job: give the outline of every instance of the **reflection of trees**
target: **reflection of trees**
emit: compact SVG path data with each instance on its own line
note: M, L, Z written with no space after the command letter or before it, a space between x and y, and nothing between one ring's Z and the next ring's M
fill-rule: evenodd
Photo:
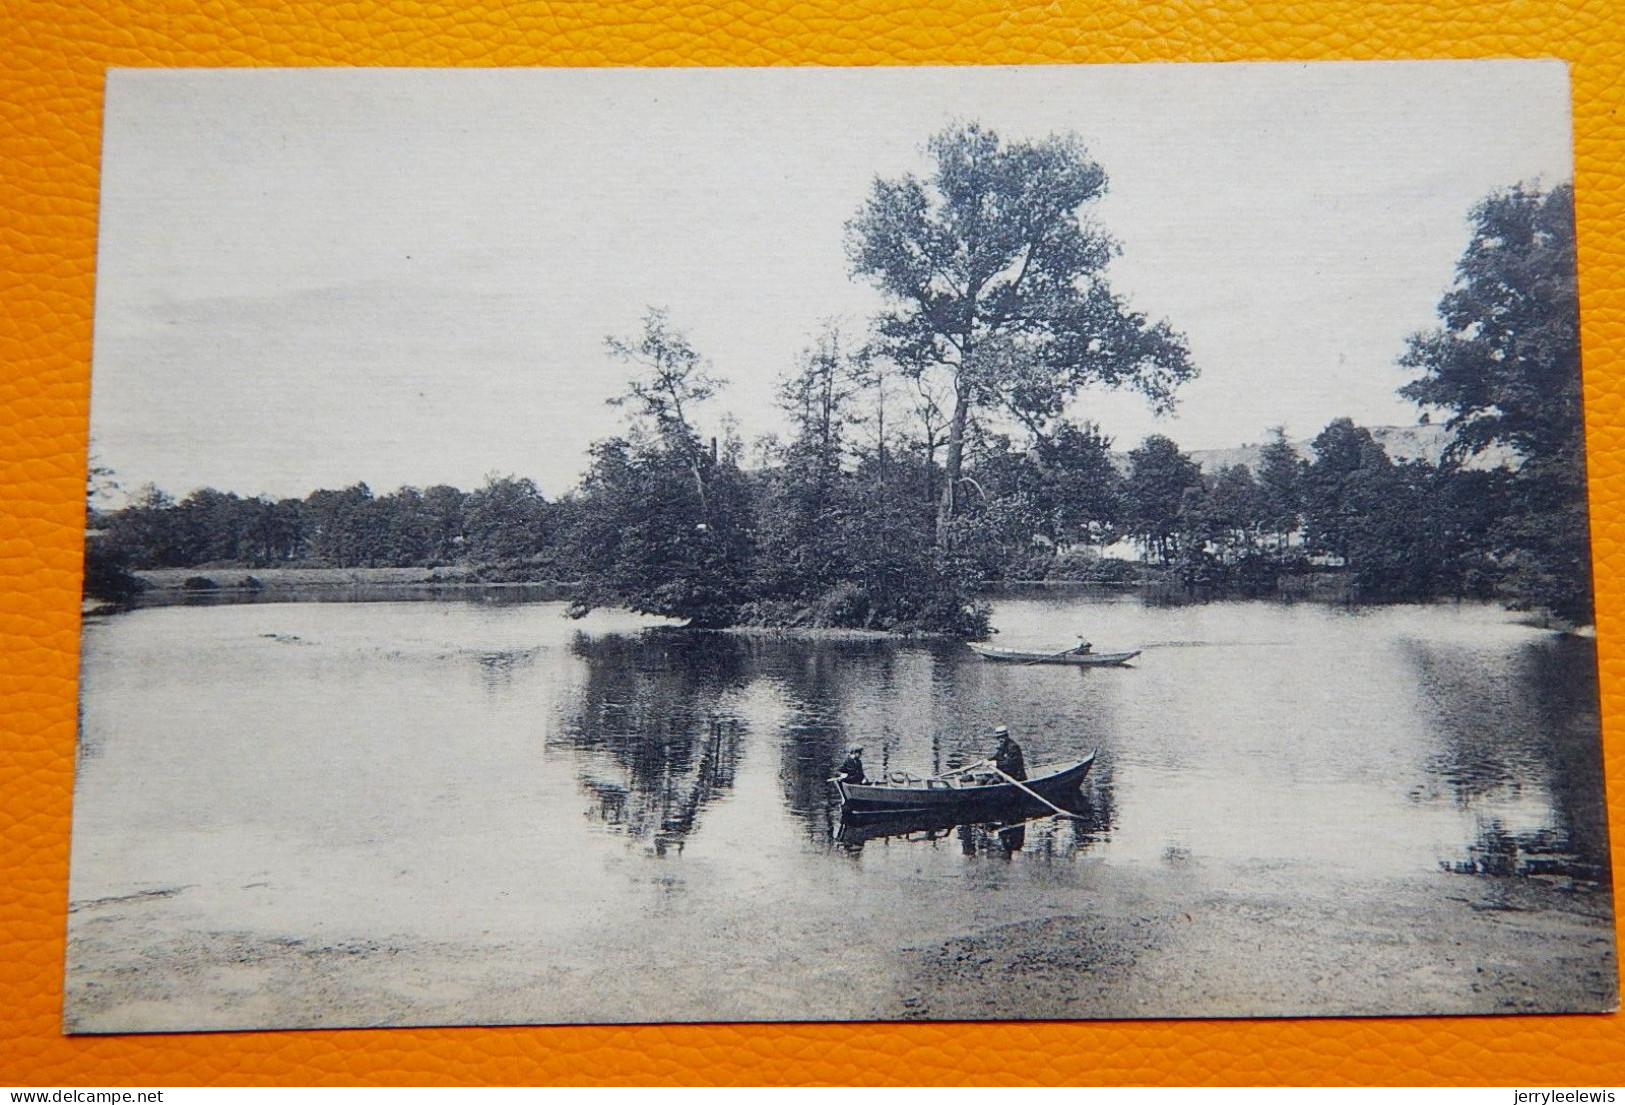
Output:
M865 764L873 777L889 767L941 771L991 752L978 735L954 737L956 730L965 730L964 650L954 642L903 643L896 640L743 635L682 631L576 639L571 651L585 663L585 680L575 700L564 704L556 738L580 754L580 785L591 800L591 816L660 850L682 841L696 826L709 802L732 788L746 728L741 711L778 719L779 783L785 805L809 839L825 845L837 830L840 797L828 782L852 742L866 745ZM1024 851L1083 848L1110 835L1116 819L1110 770L1100 767L1084 785L1088 822L1029 836Z
M1606 881L1610 870L1607 809L1601 748L1600 705L1595 642L1565 636L1529 650L1538 711L1549 721L1553 736L1547 745L1557 823L1567 836L1568 847L1586 867L1593 869L1597 880Z
M878 775L888 764L885 733L855 731L848 720L846 706L862 687L891 697L909 677L898 672L899 646L893 641L803 638L778 639L767 661L770 674L779 684L792 708L782 728L780 776L788 806L803 822L811 839L828 839L837 812L838 796L829 782L850 743L866 745L865 763L870 776ZM952 666L933 648L932 684L952 677L942 672Z
M1477 838L1467 849L1467 859L1440 863L1443 869L1458 873L1509 876L1548 876L1563 877L1586 883L1595 883L1606 877L1607 866L1600 866L1573 845L1573 837L1555 829L1511 831L1499 820L1491 820L1481 825Z
M835 795L828 781L841 761L846 744L856 742L872 746L866 758L871 776L876 772L881 749L867 734L848 733L842 719L842 704L853 680L852 663L862 665L862 678L881 680L886 685L893 683L895 655L890 648L847 649L830 647L831 641L787 641L775 672L787 691L794 710L782 728L780 777L790 808L807 823L814 837L826 832Z
M1081 792L1081 802L1077 812L1085 815L1086 821L1073 824L1076 849L1082 850L1093 844L1108 841L1117 826L1119 815L1115 798L1115 776L1113 764L1097 764L1085 780Z
M613 763L617 778L604 779L587 770L582 777L583 788L596 799L592 815L641 840L649 841L658 853L682 842L695 828L704 807L733 786L745 727L725 699L745 682L747 657L740 641L721 634L655 633L636 638L577 636L571 650L587 664L587 678L574 714L566 718L563 731L570 744L590 757L590 764Z
M1465 859L1444 864L1451 871L1493 874L1565 874L1588 882L1605 878L1609 861L1605 797L1603 788L1597 674L1593 643L1565 636L1529 642L1501 663L1486 663L1482 652L1412 644L1411 657L1424 691L1438 708L1433 723L1441 747L1427 766L1462 807L1473 808L1496 794L1549 797L1546 826L1515 830L1498 818L1481 818L1479 832Z
M762 673L773 677L791 708L780 728L781 782L787 805L802 822L809 840L827 841L838 828L839 797L829 782L850 743L865 744L865 765L872 778L891 768L906 768L923 773L945 771L990 753L992 744L967 750L944 741L944 727L933 721L939 714L948 718L948 731L960 723L964 689L959 684L968 653L956 642L910 642L789 638L775 640L760 658ZM1110 770L1097 767L1083 786L1092 820L1076 827L1081 847L1107 837L1117 819ZM905 735L910 735L906 763L893 760ZM1055 838L1046 834L1040 842L1048 848Z
M1517 698L1518 678L1503 665L1485 662L1484 654L1468 648L1407 642L1406 653L1426 698L1437 708L1431 724L1440 745L1425 767L1463 804L1516 781L1530 777L1533 767L1531 751L1525 744L1531 719L1519 717L1528 707Z
M535 648L528 648L476 653L476 659L480 669L481 681L487 691L501 691L512 686L516 672L521 668L532 666L539 650Z

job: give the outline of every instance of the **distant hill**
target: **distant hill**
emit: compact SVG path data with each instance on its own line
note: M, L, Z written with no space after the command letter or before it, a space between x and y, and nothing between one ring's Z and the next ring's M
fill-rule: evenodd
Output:
M1373 437L1393 460L1419 460L1437 464L1451 440L1453 433L1441 424L1404 426L1368 427ZM1259 442L1224 449L1192 450L1187 453L1208 474L1239 464L1256 473L1259 469L1264 442ZM1516 458L1512 450L1497 446L1472 459L1465 467L1480 469L1509 466ZM1315 454L1309 440L1289 442L1302 458L1313 461Z

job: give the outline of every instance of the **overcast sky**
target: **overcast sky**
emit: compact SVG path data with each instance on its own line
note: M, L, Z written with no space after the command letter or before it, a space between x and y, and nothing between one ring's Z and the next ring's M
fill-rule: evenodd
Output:
M1559 62L1465 62L714 70L120 70L108 78L92 407L93 450L127 488L150 480L180 496L200 486L285 496L366 480L376 491L446 482L470 489L492 472L533 476L551 498L577 482L589 442L619 432L622 414L603 402L623 389L628 368L604 356L605 335L634 335L648 305L663 305L729 383L708 417L735 412L747 437L779 428L772 386L825 317L863 323L879 300L847 275L842 231L876 177L928 171L924 140L954 121L980 121L1008 140L1075 132L1108 173L1111 191L1092 213L1123 245L1110 280L1137 308L1185 333L1202 377L1182 390L1177 415L1156 420L1133 396L1086 391L1075 406L1127 448L1156 431L1192 449L1259 441L1273 424L1303 438L1342 414L1371 425L1414 423L1417 411L1393 393L1408 377L1394 365L1409 332L1429 325L1469 234L1467 211L1488 192L1520 181L1567 182L1572 172L1567 73Z

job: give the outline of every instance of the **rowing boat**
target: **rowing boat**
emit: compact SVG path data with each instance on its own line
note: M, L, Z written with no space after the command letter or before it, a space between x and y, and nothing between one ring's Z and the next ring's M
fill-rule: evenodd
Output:
M995 809L1035 794L1052 803L1072 797L1094 763L1094 752L1082 759L1054 763L1035 768L1033 776L1023 782L1026 791L988 771L974 771L967 774L920 778L896 772L890 780L857 784L835 779L846 813L894 814L945 811L964 813Z
M1033 664L1052 664L1086 666L1117 666L1122 665L1140 655L1139 651L1108 653L1081 653L1074 651L1055 653L1045 653L1003 648L972 643L970 647L985 660L999 662L1009 662Z
M835 837L837 844L859 846L871 840L900 837L934 840L943 838L951 832L970 826L998 835L1008 843L1017 839L1004 836L1029 822L1053 817L1054 808L1023 795L1007 803L969 808L909 812L853 811L843 808ZM1089 826L1087 831L1100 832L1105 828L1094 808L1078 790L1059 797L1058 806Z

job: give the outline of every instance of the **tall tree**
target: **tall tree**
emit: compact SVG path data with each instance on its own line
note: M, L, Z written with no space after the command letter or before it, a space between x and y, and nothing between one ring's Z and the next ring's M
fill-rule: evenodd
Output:
M570 613L579 617L599 606L620 606L638 612L685 619L697 627L719 627L736 622L740 605L747 599L752 550L749 486L730 457L724 456L713 466L708 455L700 462L708 494L702 501L688 463L670 451L613 439L593 446L593 464L572 509L571 558L581 583Z
M1141 541L1148 556L1154 551L1163 564L1170 563L1178 550L1178 535L1182 532L1187 495L1204 490L1200 467L1170 439L1161 435L1152 435L1129 454L1130 466L1125 496L1127 501L1126 520L1131 534Z
M1214 529L1214 536L1221 562L1230 562L1245 556L1253 551L1257 534L1262 527L1266 511L1263 491L1249 468L1238 464L1221 469L1210 481L1208 518Z
M1260 496L1261 522L1264 530L1273 536L1277 555L1284 550L1290 535L1301 528L1303 505L1303 462L1296 450L1287 440L1284 428L1275 426L1270 432L1270 440L1263 446L1257 478Z
M632 339L608 336L604 343L611 356L636 368L624 394L609 399L610 405L628 408L635 425L644 424L662 438L667 446L688 457L698 453L699 445L691 420L693 407L713 397L722 385L692 345L687 334L671 326L665 308L650 308L644 317L641 333Z
M97 497L110 494L118 488L112 469L99 463L94 454L90 458L86 480L86 539L83 564L82 591L84 597L121 606L128 604L145 588L144 583L132 573L130 551L109 539L109 535L101 529L102 517L96 506Z
M150 483L139 487L126 507L107 516L105 525L113 541L128 553L134 568L161 568L181 566L191 563L177 522L174 498Z
M663 311L650 310L638 339L607 339L610 354L635 366L625 394L609 401L628 409L634 432L632 438L600 442L593 447L593 463L578 502L573 504L572 557L583 584L571 611L579 617L598 605L620 605L639 612L689 619L696 626L730 624L746 596L752 547L752 515L748 483L737 465L738 447L720 451L704 448L692 420L694 409L722 386L683 333L671 327Z
M339 491L324 489L313 492L305 498L304 506L310 554L322 565L339 567L364 566L369 556L370 521L369 514L374 495L366 483L361 482Z
M765 597L804 602L846 574L848 561L842 526L840 487L848 451L847 430L860 419L857 398L875 384L863 353L845 348L839 329L830 325L800 355L793 370L780 383L778 401L796 429L793 439L775 455L777 463L762 480L768 501L758 516L758 584Z
M427 540L427 557L430 563L442 563L454 561L465 554L464 514L465 494L459 489L445 484L428 487L422 494L422 506L425 516L424 523Z
M1159 409L1170 408L1176 386L1195 375L1184 340L1165 322L1151 323L1110 291L1104 271L1119 247L1108 235L1081 216L1080 209L1104 195L1107 177L1074 136L1005 144L990 130L969 124L950 128L927 142L936 167L928 181L911 175L875 181L869 198L846 228L852 272L873 282L891 302L877 324L885 351L904 367L945 375L953 402L937 526L940 545L956 510L968 422L978 409L1003 409L1026 420L1053 418L1082 387L1091 384L1133 388Z
M973 557L952 553L943 556L933 545L933 510L916 492L927 461L923 452L910 450L881 465L876 459L866 463L850 480L844 481L839 511L846 562L842 578L821 595L815 615L819 624L895 630L924 629L979 638L988 633L989 607L978 595L984 580Z
M478 563L511 563L534 560L550 543L551 525L549 505L534 482L527 478L490 474L484 486L468 494L463 501L462 529L470 556Z
M1548 193L1523 185L1490 196L1472 210L1473 238L1457 265L1455 285L1439 301L1440 327L1412 335L1400 364L1423 374L1400 389L1401 394L1422 406L1448 409L1457 450L1470 455L1498 442L1529 458L1549 458L1581 452L1582 425L1577 286L1572 186L1562 185Z
M1387 478L1393 462L1367 428L1356 426L1350 418L1338 418L1328 425L1312 442L1316 459L1304 469L1303 486L1307 542L1313 550L1350 560L1359 532L1371 517L1380 514L1381 497L1390 484Z
M1007 500L1022 499L1021 544L1031 546L1034 540L1051 550L1080 543L1108 543L1116 537L1115 527L1121 519L1123 479L1111 457L1112 442L1093 423L1062 420L1050 432L1030 431L1025 448L1018 447L1002 434L985 435L968 459L966 482L982 489L986 498L978 502L987 506Z
M1541 606L1575 622L1592 620L1579 343L1578 304L1572 186L1561 185L1547 192L1526 184L1490 195L1470 212L1473 236L1456 269L1456 282L1439 303L1440 327L1412 335L1401 365L1422 374L1399 390L1418 405L1449 410L1455 456L1472 455L1494 444L1510 447L1522 458L1510 491L1518 510L1494 535L1499 557L1508 568L1513 597L1525 604Z
M846 446L846 430L861 419L855 401L860 394L876 385L864 351L851 348L838 326L831 323L802 351L793 370L779 383L778 404L789 417L797 431L790 450L824 474L840 467Z
M1030 456L1041 477L1039 499L1046 511L1050 528L1040 531L1056 544L1079 542L1105 543L1115 538L1114 526L1122 520L1123 480L1111 458L1112 441L1094 423L1063 421L1050 433L1034 435Z

